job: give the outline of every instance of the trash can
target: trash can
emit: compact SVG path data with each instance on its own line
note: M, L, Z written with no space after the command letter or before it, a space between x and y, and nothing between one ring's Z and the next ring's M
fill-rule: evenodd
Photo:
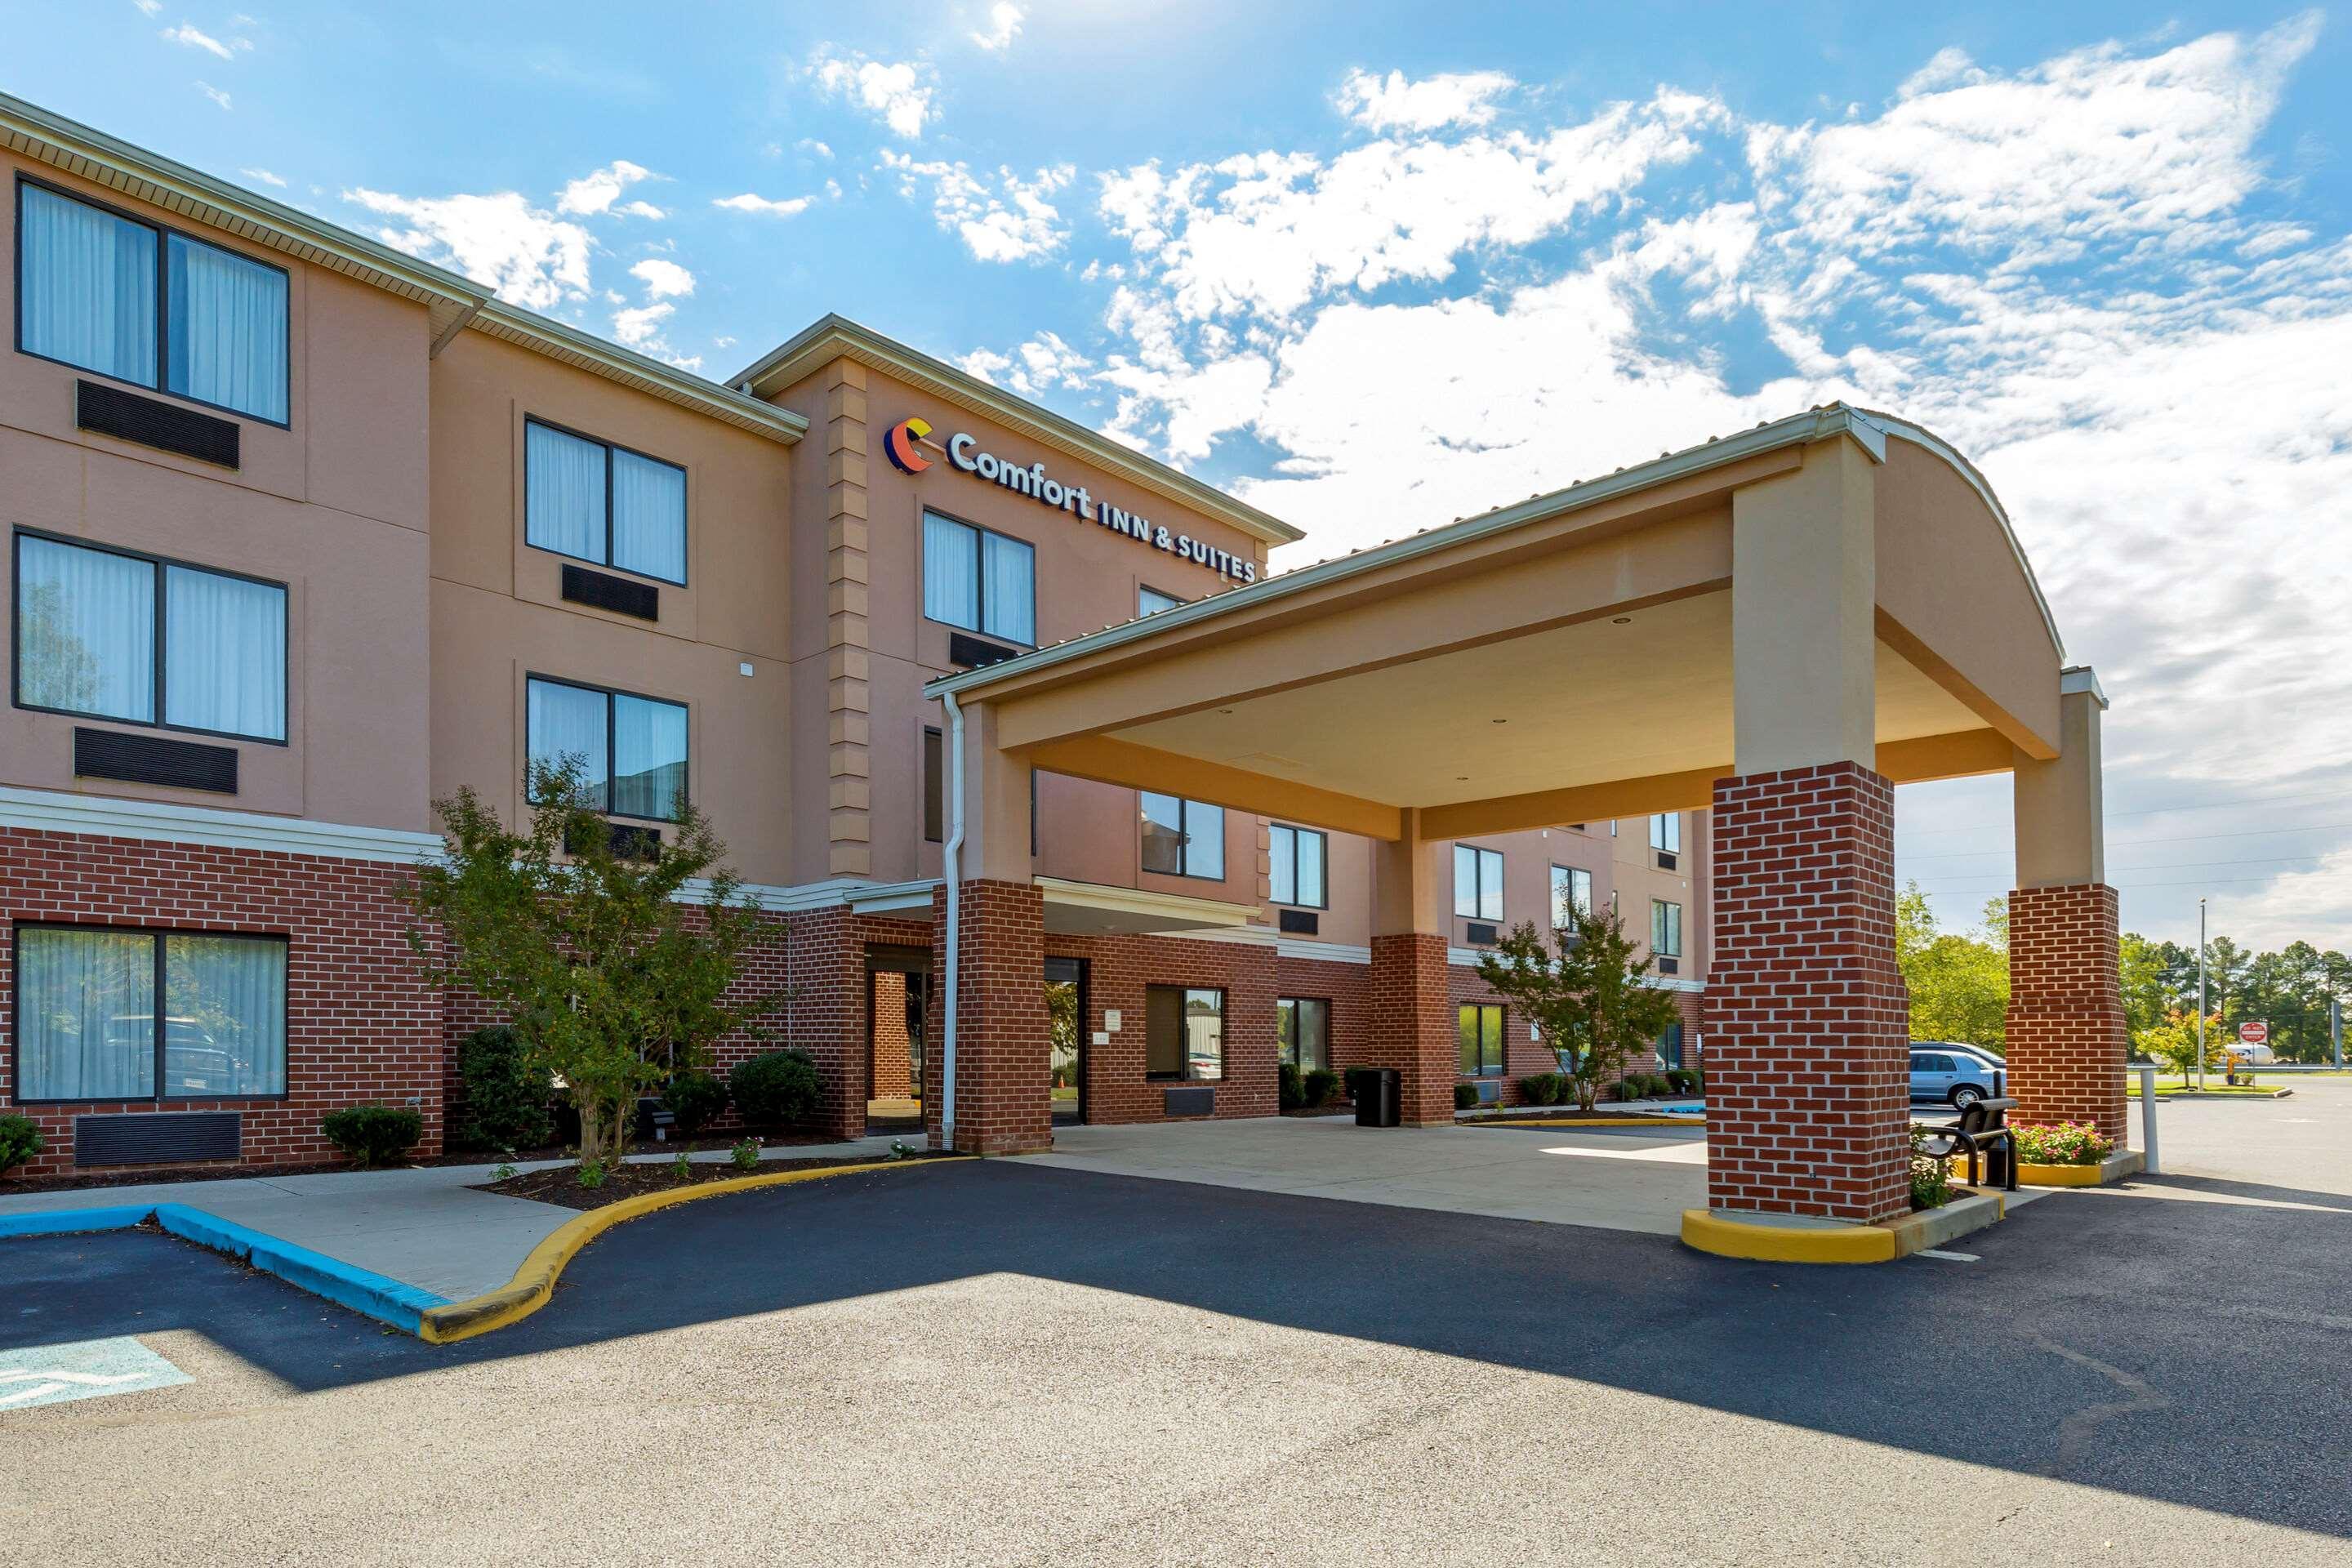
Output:
M1396 1068L1359 1068L1351 1075L1356 1110L1356 1124L1360 1126L1394 1128L1401 1124L1401 1075Z

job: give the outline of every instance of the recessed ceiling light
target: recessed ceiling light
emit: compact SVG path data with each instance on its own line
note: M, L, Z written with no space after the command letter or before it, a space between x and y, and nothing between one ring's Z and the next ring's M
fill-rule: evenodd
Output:
M1507 718L1495 718L1490 721L1493 724L1500 725L1508 723Z
M1631 624L1632 616L1620 616L1612 618L1612 624L1618 625Z

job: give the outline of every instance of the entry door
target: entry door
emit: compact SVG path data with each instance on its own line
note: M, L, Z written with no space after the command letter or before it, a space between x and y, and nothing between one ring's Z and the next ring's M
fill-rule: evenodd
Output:
M1076 1123L1085 1121L1083 1068L1087 1016L1087 962L1078 959L1049 958L1045 963L1044 980L1047 1007L1049 1100L1054 1122Z

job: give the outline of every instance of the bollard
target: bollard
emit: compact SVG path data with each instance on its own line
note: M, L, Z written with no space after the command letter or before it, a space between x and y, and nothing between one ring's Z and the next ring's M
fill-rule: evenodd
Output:
M2157 1110L2155 1085L2157 1068L2151 1065L2137 1068L2142 1120L2142 1140L2145 1174L2153 1175L2159 1173Z

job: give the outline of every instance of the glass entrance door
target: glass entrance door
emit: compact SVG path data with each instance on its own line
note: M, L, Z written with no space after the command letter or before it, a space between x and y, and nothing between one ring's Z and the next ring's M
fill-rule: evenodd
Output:
M1045 961L1044 975L1048 1026L1049 1101L1054 1122L1076 1123L1084 1121L1083 1061L1087 1012L1086 1000L1087 963L1082 960L1051 957Z
M930 979L928 953L916 950L904 952L877 948L868 952L867 1125L870 1131L919 1131L922 1125L922 1100L926 1055L926 1019Z

